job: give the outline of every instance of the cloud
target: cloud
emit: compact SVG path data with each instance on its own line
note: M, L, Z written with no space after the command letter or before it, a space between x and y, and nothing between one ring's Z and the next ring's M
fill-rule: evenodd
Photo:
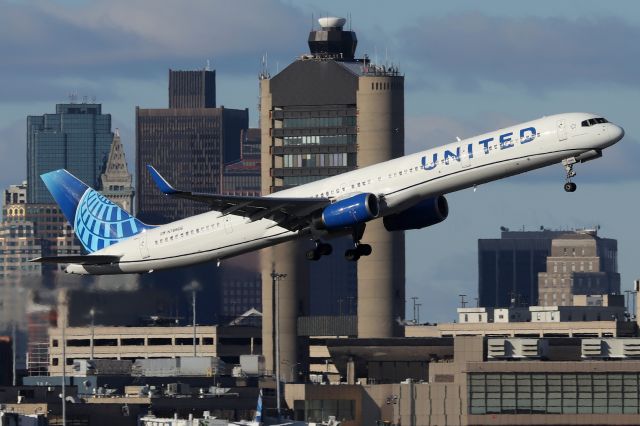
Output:
M416 67L423 68L422 75L430 75L425 69L445 76L461 89L473 88L483 81L494 82L510 85L520 85L533 90L582 87L589 83L611 83L633 86L640 86L640 45L630 41L640 39L640 27L614 17L597 17L590 19L549 18L530 16L516 18L489 16L477 12L451 14L444 17L424 17L398 35L398 48L409 59L413 73Z
M297 8L278 2L255 2L247 0L228 2L221 0L194 0L187 3L164 0L115 0L107 2L67 3L40 1L15 2L0 0L0 54L3 58L0 68L0 75L19 73L25 75L54 77L79 75L95 77L104 76L148 77L150 73L166 72L169 67L204 67L206 59L211 59L213 67L233 70L250 74L257 74L263 52L290 57L304 48L307 21Z

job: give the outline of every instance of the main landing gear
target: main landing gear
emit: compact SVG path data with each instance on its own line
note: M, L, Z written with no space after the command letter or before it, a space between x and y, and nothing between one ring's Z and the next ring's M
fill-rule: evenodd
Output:
M564 190L567 192L575 192L578 186L570 180L577 175L573 168L574 164L578 161L573 157L569 157L571 158L563 159L562 163L566 171L566 181L564 185Z
M353 249L349 249L345 251L345 259L349 261L357 261L362 256L368 256L372 253L372 249L371 245L367 244L356 243L355 248Z
M353 229L353 233L354 249L350 249L346 250L344 255L346 260L351 261L357 261L362 256L368 256L372 253L372 249L371 245L361 243L360 240L362 239L366 225L362 224Z
M306 252L306 258L309 260L315 261L319 260L322 256L326 256L330 255L333 251L332 245L325 243L320 242L322 241L316 240L315 244L317 244L315 248Z

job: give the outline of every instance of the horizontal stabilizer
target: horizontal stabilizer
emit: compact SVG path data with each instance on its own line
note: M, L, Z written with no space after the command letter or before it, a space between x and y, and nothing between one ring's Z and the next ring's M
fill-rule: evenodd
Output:
M69 264L92 265L100 265L117 263L120 259L121 256L111 255L69 255L67 256L54 256L31 259L30 262L41 263L56 263Z

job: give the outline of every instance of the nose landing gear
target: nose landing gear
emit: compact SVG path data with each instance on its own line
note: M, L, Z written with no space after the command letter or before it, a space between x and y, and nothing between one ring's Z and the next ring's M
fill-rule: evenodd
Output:
M569 157L571 158L563 159L562 163L566 171L566 181L564 185L564 190L567 192L575 192L578 186L570 180L577 175L573 168L574 165L577 161L575 157Z

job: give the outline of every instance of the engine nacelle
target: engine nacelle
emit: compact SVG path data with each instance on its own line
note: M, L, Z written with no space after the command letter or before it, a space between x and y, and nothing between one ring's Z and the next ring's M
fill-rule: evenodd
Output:
M377 198L374 194L368 193L363 193L341 200L335 202L313 216L313 226L317 229L324 229L331 230L350 227L376 218L379 214L379 203Z
M436 196L438 197L428 198L401 212L384 217L383 222L387 231L399 231L424 228L444 221L448 215L448 204L445 196Z

